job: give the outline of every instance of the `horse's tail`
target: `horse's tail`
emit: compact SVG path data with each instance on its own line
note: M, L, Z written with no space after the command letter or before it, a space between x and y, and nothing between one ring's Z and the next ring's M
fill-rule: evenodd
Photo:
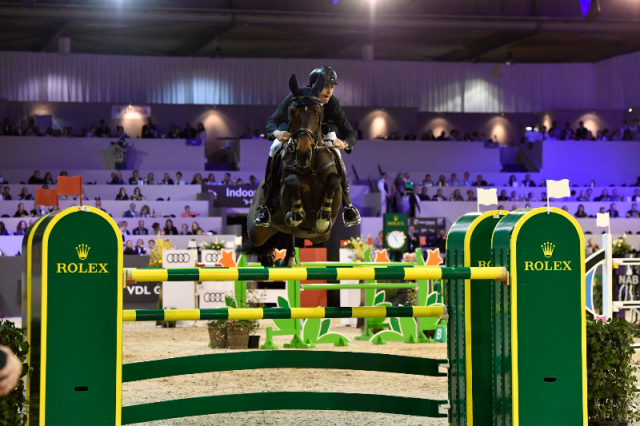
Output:
M248 238L243 244L236 249L236 254L238 257L241 253L247 256L254 255L260 257L260 258L267 255L271 255L278 244L281 234L277 233L269 238L263 245L259 246L254 246Z

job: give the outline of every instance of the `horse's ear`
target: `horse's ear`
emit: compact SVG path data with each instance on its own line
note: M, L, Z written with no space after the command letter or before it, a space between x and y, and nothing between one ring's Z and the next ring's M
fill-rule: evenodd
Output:
M322 74L321 72L312 89L312 93L318 98L320 94L323 90L325 85L325 79L323 73Z
M295 73L293 73L290 78L289 83L289 87L291 91L291 92L294 96L298 96L299 93L301 89L297 77Z

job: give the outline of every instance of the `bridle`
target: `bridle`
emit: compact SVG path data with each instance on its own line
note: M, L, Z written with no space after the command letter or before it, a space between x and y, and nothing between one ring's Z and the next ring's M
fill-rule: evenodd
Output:
M294 163L292 164L295 168L306 169L311 169L312 160L318 144L322 137L321 132L321 128L324 112L324 108L317 108L316 116L318 120L318 128L314 133L311 129L304 127L296 130L291 133L291 142L288 146L288 150L294 154ZM304 106L306 111L309 106L320 105L320 99L316 97L302 96L294 97L288 107L288 115L289 123L292 123L292 112L294 108ZM307 136L312 140L311 152L307 161L306 164L301 164L298 159L297 140L302 134ZM311 103L311 105L306 105L306 103ZM296 104L300 101L300 105Z

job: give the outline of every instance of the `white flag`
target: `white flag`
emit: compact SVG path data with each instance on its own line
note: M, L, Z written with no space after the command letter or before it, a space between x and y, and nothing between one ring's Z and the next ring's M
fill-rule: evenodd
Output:
M604 213L597 213L597 227L609 227L610 225L610 216L608 212Z
M498 203L497 192L496 188L489 189L477 188L477 199L478 205L497 205Z
M547 180L547 189L548 195L547 193L548 198L562 198L571 196L571 191L569 185L569 180L567 179L557 181L551 180Z

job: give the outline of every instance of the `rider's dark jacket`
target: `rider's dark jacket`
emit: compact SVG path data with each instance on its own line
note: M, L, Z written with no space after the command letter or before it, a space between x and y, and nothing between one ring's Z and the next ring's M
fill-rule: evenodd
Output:
M350 154L356 143L356 136L337 98L333 95L329 102L324 105L324 117L323 124L328 124L336 126L341 135L342 141L346 144L345 151ZM274 140L273 132L277 130L287 130L283 124L288 125L288 108L293 98L293 94L289 94L280 104L272 116L268 120L266 128L268 140Z

